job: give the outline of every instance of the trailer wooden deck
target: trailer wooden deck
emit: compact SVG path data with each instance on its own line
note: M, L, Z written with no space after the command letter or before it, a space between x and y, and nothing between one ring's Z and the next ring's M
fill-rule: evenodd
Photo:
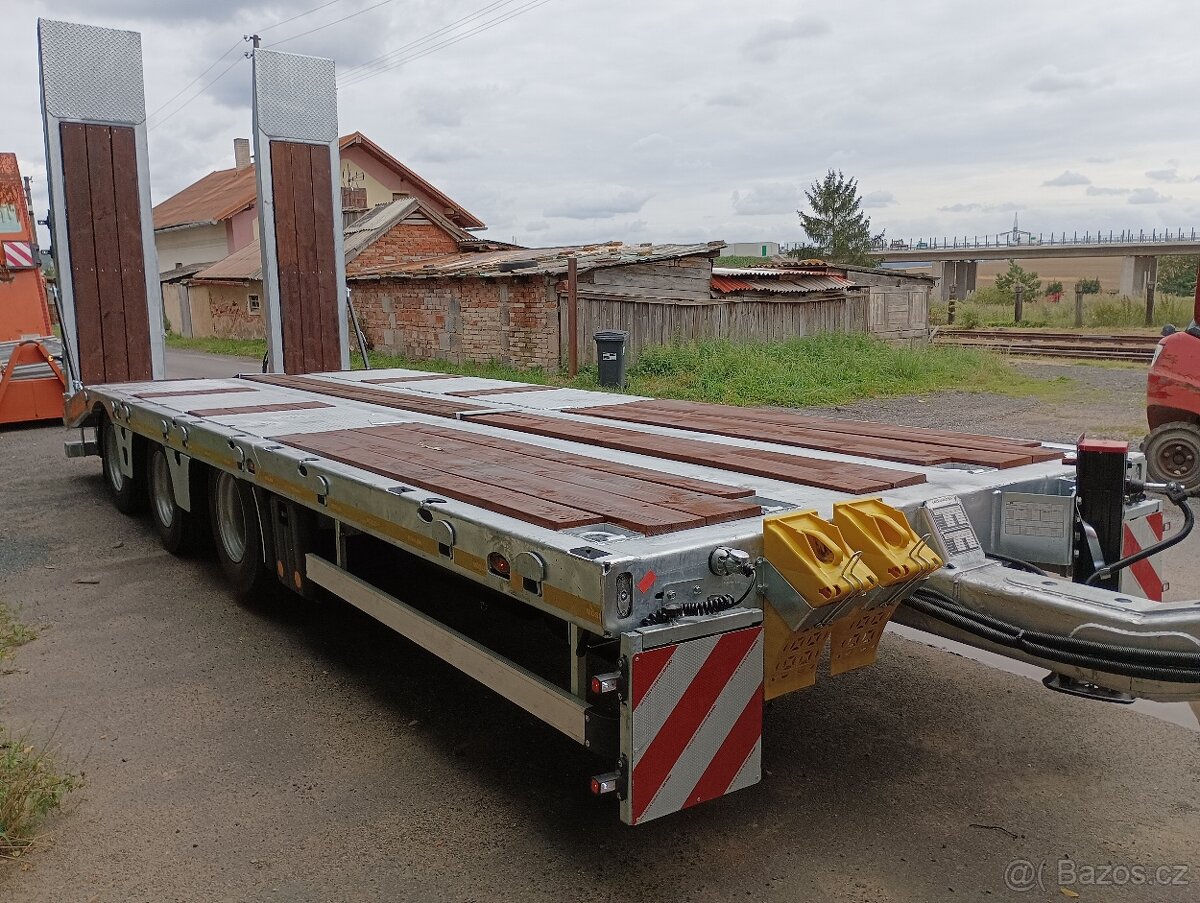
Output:
M360 372L305 375L248 374L236 380L200 381L137 392L136 397L177 409L190 416L250 424L254 433L292 448L554 531L608 524L648 537L761 516L755 486L786 484L852 496L875 495L926 483L939 466L1006 469L1058 459L1062 454L1034 441L816 417L776 408L745 408L688 401L643 399L528 384L410 371L370 374ZM595 450L612 450L622 461L597 456Z

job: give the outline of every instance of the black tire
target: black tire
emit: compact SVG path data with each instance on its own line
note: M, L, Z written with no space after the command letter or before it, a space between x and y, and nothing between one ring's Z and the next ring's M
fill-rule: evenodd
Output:
M1149 474L1155 482L1178 482L1190 489L1200 486L1200 427L1194 424L1182 422L1174 422L1159 426L1152 431L1143 444Z
M244 603L258 603L274 591L274 576L267 568L263 559L263 537L253 488L246 482L226 472L214 470L209 482L209 510L212 536L218 561L235 596Z
M175 453L159 445L154 445L150 453L146 471L148 503L152 521L164 549L174 555L188 555L196 553L204 544L204 528L207 514L205 493L196 491L198 481L192 478L192 511L185 511L176 503L167 455ZM191 469L202 467L199 463L192 462Z
M120 468L120 448L117 438L117 428L107 416L101 420L99 431L99 442L102 464L102 475L106 489L116 508L125 515L134 516L143 513L146 507L146 497L143 440L138 436L133 436L131 447L133 477L124 476Z

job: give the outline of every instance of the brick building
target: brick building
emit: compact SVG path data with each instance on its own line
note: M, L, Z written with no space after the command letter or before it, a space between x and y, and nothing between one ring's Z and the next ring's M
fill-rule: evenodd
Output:
M260 247L256 237L241 249L183 279L164 284L167 315L173 325L186 322L190 335L232 338L261 338L265 336ZM370 210L344 227L344 246L348 276L365 268L387 268L426 258L508 246L478 238L423 201L410 197L403 197ZM169 293L178 293L172 306Z
M558 370L569 358L567 259L576 258L578 308L576 342L579 360L586 364L594 358L592 335L609 305L630 302L652 306L659 314L676 306L709 301L712 260L724 245L720 242L696 245L624 245L620 243L575 247L477 251L408 262L350 267L347 277L361 325L375 349L412 358L486 363L492 360L514 366ZM671 341L672 335L656 336L659 341Z

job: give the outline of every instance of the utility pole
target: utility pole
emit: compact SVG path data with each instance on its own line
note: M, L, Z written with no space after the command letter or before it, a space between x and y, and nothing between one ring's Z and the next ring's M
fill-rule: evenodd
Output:
M1160 259L1156 256L1151 258L1146 288L1145 326L1154 326L1155 293L1157 278L1158 261Z
M1083 293L1081 285L1077 282L1075 288L1075 300L1074 323L1075 327L1082 327L1083 323Z
M256 34L249 35L244 35L244 40L252 42L252 49L258 49L260 45L260 36Z
M1015 294L1014 325L1019 325L1023 317L1023 303L1025 287L1022 283L1017 282L1014 288Z
M956 314L957 284L952 282L949 290L949 294L947 312L947 325L951 325L955 324Z

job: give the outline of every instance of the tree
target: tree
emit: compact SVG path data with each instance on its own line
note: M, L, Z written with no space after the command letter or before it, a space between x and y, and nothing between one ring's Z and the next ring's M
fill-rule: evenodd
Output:
M843 172L830 169L822 181L815 181L805 193L811 212L797 211L812 246L822 258L831 262L855 265L873 266L878 262L870 253L872 246L883 240L883 232L875 236L871 235L869 218L862 212L856 180L844 177Z
M1039 291L1042 283L1036 272L1030 272L1021 267L1015 260L1009 259L1010 266L1006 273L998 275L995 282L996 288L1008 294L1015 294L1015 285L1020 284L1024 286L1024 296L1031 301Z
M1098 294L1102 291L1099 278L1092 278L1090 279L1081 279L1076 282L1075 290L1081 294Z
M1196 289L1198 257L1185 255L1170 255L1159 258L1157 286L1162 293L1189 297L1194 295Z

